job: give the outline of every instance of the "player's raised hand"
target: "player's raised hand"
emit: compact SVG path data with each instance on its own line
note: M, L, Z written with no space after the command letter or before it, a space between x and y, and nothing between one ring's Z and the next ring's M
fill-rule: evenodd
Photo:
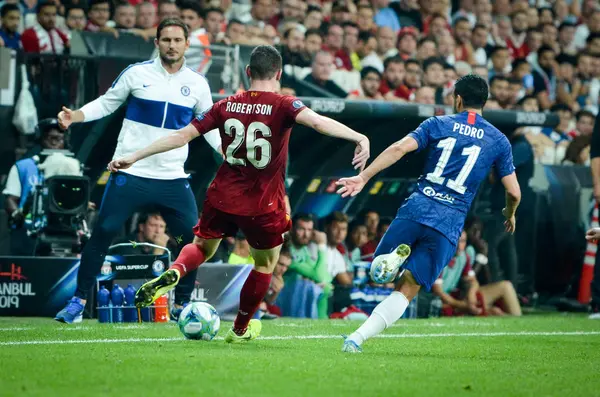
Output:
M117 172L117 171L122 169L126 169L130 167L135 163L135 159L134 159L130 157L119 158L121 159L112 160L108 165L108 170L112 172Z
M337 185L342 187L338 189L337 193L343 197L347 197L349 196L353 197L357 195L362 190L366 183L365 179L359 175L354 177L346 178L342 178L337 181Z
M355 150L354 157L352 163L355 169L359 169L361 172L365 167L367 162L370 156L370 144L369 139L365 137L365 138L358 142Z
M590 228L586 233L586 240L592 241L596 241L600 240L600 228Z
M504 223L505 229L505 231L511 234L513 234L516 228L516 219L514 214L510 215L512 216L507 216L509 215L507 212L506 208L502 210L502 213L506 219Z
M72 116L73 110L70 109L64 106L63 105L61 113L60 111L57 117L59 124L62 129L68 129L70 125L71 125L73 121L73 117Z

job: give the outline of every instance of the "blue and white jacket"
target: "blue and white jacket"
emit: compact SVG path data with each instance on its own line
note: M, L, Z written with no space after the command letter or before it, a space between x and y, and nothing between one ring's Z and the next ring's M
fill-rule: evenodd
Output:
M111 114L128 99L126 115L119 136L113 159L120 158L147 146L156 140L186 126L195 117L210 108L213 104L210 88L206 78L185 66L185 62L178 72L171 74L166 71L158 57L153 60L130 65L118 76L111 87L104 95L82 107L85 122L99 119ZM138 162L124 172L141 177L166 180L189 177L184 171L184 164L188 154L187 146L164 153L154 155ZM222 143L217 129L204 135L207 142L217 151Z

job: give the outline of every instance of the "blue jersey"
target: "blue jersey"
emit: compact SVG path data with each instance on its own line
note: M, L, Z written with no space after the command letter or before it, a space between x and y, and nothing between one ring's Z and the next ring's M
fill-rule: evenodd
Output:
M466 111L455 115L429 118L422 123L410 136L418 142L418 151L429 149L428 155L424 171L417 183L417 189L405 202L398 212L398 218L415 221L439 231L455 244L460 236L466 216L480 184L488 175L493 165L499 179L513 173L514 169L511 146L505 135L478 114Z

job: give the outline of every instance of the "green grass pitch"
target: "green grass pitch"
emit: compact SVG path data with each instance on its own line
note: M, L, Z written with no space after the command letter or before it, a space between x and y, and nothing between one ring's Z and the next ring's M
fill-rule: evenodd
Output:
M238 397L261 396L344 396L550 396L575 397L600 396L600 321L590 320L583 316L556 314L518 318L463 318L420 320L401 320L379 337L366 342L363 354L349 355L341 353L342 334L350 334L360 323L345 321L317 321L286 319L263 322L263 333L260 339L244 345L226 345L221 338L231 323L223 323L217 340L206 342L184 340L175 324L132 324L110 325L89 321L71 327L44 319L0 318L0 396L233 396Z

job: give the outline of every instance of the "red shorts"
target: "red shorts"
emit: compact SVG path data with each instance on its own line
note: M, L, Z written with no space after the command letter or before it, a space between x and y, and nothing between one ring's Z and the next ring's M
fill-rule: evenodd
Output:
M208 200L205 200L203 210L198 224L194 227L193 232L197 237L205 239L219 239L228 236L235 236L239 229L243 232L250 246L256 249L264 250L274 248L284 243L283 234L290 230L292 224L290 216L283 210L255 216L245 216L232 214L221 211L213 207Z

